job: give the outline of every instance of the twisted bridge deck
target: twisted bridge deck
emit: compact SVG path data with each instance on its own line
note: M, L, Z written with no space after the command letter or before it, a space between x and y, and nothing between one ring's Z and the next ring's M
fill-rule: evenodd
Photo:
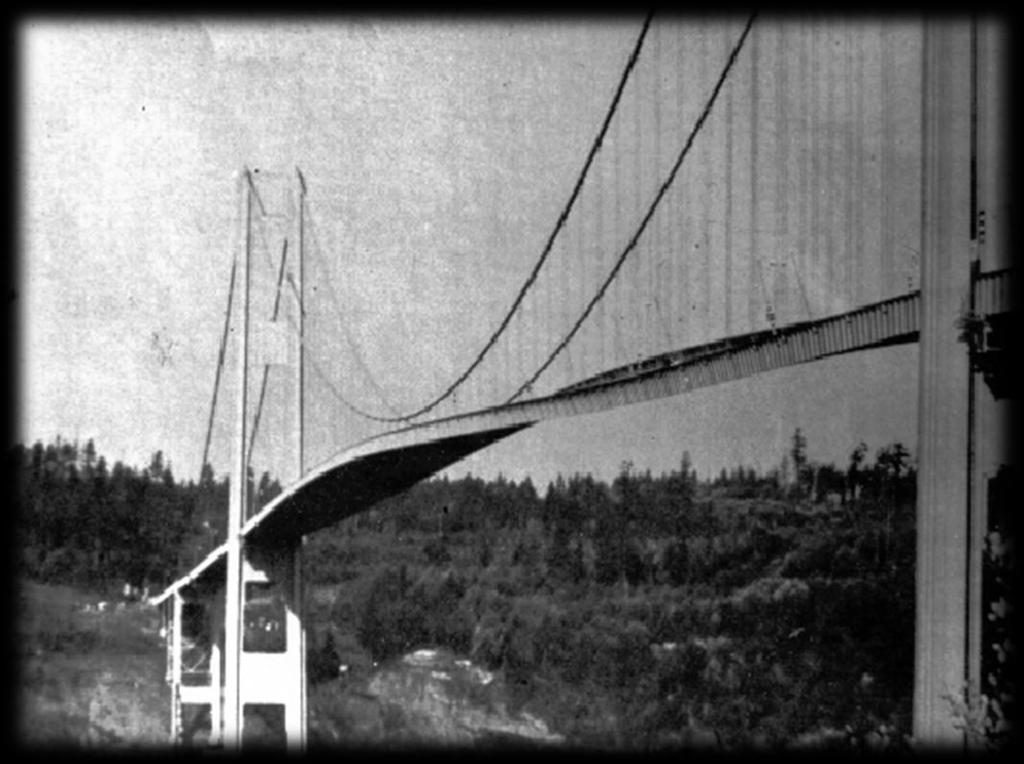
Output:
M543 420L594 413L634 403L668 397L786 367L815 361L835 355L918 341L921 294L917 291L827 318L734 337L657 356L611 370L542 397L408 426L371 438L343 451L314 469L274 499L243 525L242 536L254 544L314 532L365 510L471 454ZM985 317L1010 311L1011 270L982 274L974 284L975 312ZM158 603L179 588L202 579L224 575L225 545L220 545L195 568L158 597Z

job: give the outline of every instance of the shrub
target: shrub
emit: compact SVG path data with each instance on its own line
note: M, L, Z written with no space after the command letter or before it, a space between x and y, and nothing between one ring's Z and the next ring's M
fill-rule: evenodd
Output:
M406 597L407 584L401 570L386 569L371 584L357 629L357 639L372 655L375 661L380 661L404 653L427 640L424 614L417 600Z

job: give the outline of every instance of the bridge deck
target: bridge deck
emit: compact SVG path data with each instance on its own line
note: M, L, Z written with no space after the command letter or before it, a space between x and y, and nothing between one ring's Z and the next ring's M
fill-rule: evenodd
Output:
M298 536L314 532L360 512L489 445L544 420L599 412L629 404L682 394L689 391L840 354L918 341L920 293L915 292L831 317L738 336L657 356L609 371L557 391L552 395L417 424L373 437L339 453L290 486L243 525L242 536L252 543ZM982 275L975 283L976 310L983 315L1009 312L1011 271L1005 270ZM159 603L179 588L203 579L223 577L226 546L222 545L153 601Z

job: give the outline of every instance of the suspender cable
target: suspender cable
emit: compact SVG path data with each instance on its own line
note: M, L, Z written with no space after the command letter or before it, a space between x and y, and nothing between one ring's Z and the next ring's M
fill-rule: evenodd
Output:
M687 257L669 257L670 275L668 286L672 335L673 344L681 345L685 335L677 328L681 322L684 331L688 323L686 318L689 308L689 292L687 280L688 272ZM669 216L670 245L673 252L683 253L687 243L684 228L685 213L688 208L686 188L684 184L679 190L678 214ZM684 111L683 85L684 79L685 48L681 42L680 35L675 35L676 43L675 58L677 62L675 84L675 102L676 106L674 123L681 122ZM675 332L679 330L678 341Z
M733 273L732 274L734 241L733 232L733 171L734 167L733 156L734 143L733 138L733 99L731 93L726 96L724 105L725 111L725 189L724 233L725 239L724 308L725 336L733 334L732 305Z
M789 231L788 221L790 193L789 188L788 162L789 130L785 123L789 107L787 96L789 92L788 68L788 58L785 54L785 26L779 26L776 33L776 43L774 51L774 83L773 98L768 100L775 105L774 117L775 139L774 158L775 180L774 203L775 219L776 253L780 245L789 253L788 241L786 237ZM787 270L779 265L774 295L776 310L782 314L784 305L787 320L791 320L792 312L790 305Z
M864 299L864 269L861 261L865 251L864 218L865 202L867 195L867 184L865 166L867 155L864 144L865 124L865 55L862 50L856 57L857 61L856 76L856 133L860 138L860 142L856 166L855 185L856 189L853 231L854 231L854 259L852 276L854 285L853 305L860 305Z
M654 229L652 252L655 256L650 259L647 275L647 289L652 301L647 305L648 327L648 336L652 338L646 354L652 354L660 346L653 338L655 326L655 308L659 303L659 289L656 277L662 254L662 230L664 223L664 216L659 216ZM652 81L652 120L653 126L652 137L653 141L652 156L655 178L659 167L660 129L660 94L658 89L659 77L661 41L660 35L656 35L654 42L654 62Z
M753 331L756 325L757 315L753 299L752 272L756 269L765 305L765 315L773 329L775 324L773 305L771 296L768 292L764 272L764 267L759 257L757 243L757 232L760 222L758 211L758 180L761 174L758 167L759 109L758 67L757 63L758 51L758 41L756 37L751 41L750 59L751 63L750 98L751 117L750 126L750 209L749 254L752 261L748 278L748 288L751 298L748 303L748 331Z
M606 168L602 166L602 171L598 173L597 180L594 189L594 229L593 244L596 256L589 261L589 270L596 271L599 264L598 259L604 260L604 248L599 245L605 237L605 192L604 194ZM607 329L607 306L602 303L599 309L597 321L598 330L596 339L597 349L598 369L607 368L607 343L610 335ZM588 269L585 263L580 274L587 279L580 282L589 284L589 276Z
M813 97L814 93L809 75L813 29L806 21L800 31L799 71L800 91L807 94L802 100L803 108L800 117L800 137L812 146L812 161L798 163L799 173L799 190L798 197L801 201L798 207L797 232L797 244L798 248L794 270L807 313L807 318L812 318L813 314L807 292L801 274L810 271L813 265L813 247L816 243L811 234L812 221L811 216L812 195L813 191L811 176L816 148L814 143L816 139L811 129L812 120L811 115L815 105Z
M845 23L843 28L844 50L844 75L843 79L844 111L850 121L845 124L843 129L845 156L843 177L848 180L843 185L843 203L844 225L843 248L841 252L841 262L844 268L845 310L853 307L853 260L860 254L858 249L851 250L851 245L854 240L853 217L854 194L861 192L855 181L854 154L854 133L850 123L856 114L853 107L852 54L851 32L849 23Z
M615 284L614 296L609 311L612 323L613 351L613 358L616 365L626 362L621 335L621 323L622 307L625 302L623 295L624 287L621 281ZM615 156L613 164L612 185L613 220L611 237L613 241L617 238L623 217L621 213L622 201L621 187L623 183L622 174L620 170L621 156L621 150ZM622 145L621 136L622 132L620 124L616 122L615 129L616 146Z
M645 151L643 121L643 90L638 81L638 86L634 88L636 147L636 158L633 181L634 189L631 215L635 218L643 208L642 197ZM629 358L634 358L642 346L647 333L643 300L630 300L638 303L639 313L632 311L631 322L633 326L633 336L626 339L630 346ZM644 261L636 262L631 287L628 292L639 295L643 282L643 269Z
M880 86L878 90L878 106L881 112L882 132L881 145L879 153L881 176L881 191L878 195L879 214L881 222L881 240L879 264L881 271L881 297L891 296L897 275L893 263L895 215L890 195L894 185L893 157L891 148L894 144L896 131L888 94L893 90L894 70L893 36L888 25L882 23L880 32L881 38L881 57Z
M834 80L834 55L831 29L826 29L825 36L826 54L824 59L826 88L826 110L825 119L826 165L824 182L826 204L824 234L826 238L826 272L825 281L828 310L832 310L838 276L836 265L837 258L835 237L836 225L835 217L837 208L835 186L833 180L836 176L836 157L835 98L834 89L831 85Z
M821 256L819 208L820 204L820 159L822 151L820 133L814 126L820 121L820 90L815 67L819 65L821 57L818 48L818 30L813 24L809 24L806 45L810 51L805 61L805 76L810 97L809 101L805 135L808 139L811 147L811 160L808 164L808 193L803 197L808 208L807 230L809 239L808 245L801 248L804 255L804 274L810 276L813 286L819 283L821 279L819 267ZM816 293L816 304L822 304L820 288Z
M711 326L711 317L710 296L712 292L711 286L713 281L712 270L712 243L715 234L713 228L705 221L703 228L705 235L703 251L703 269L704 283L700 293L702 313L699 322L694 320L694 326ZM710 43L709 39L710 34L709 25L705 24L702 30L699 81L704 83L709 67L708 63ZM703 156L703 163L705 187L710 188L714 180L714 167L710 151L704 151ZM702 194L704 219L706 221L710 218L712 207L712 196L708 193ZM713 124L709 129L711 133L710 143L715 144L718 130ZM694 342L691 329L690 334L690 342ZM700 337L702 341L708 338Z
M587 220L585 203L580 203L585 211L575 217L575 233L571 240L573 246L566 246L566 256L562 273L561 294L569 294L573 281L573 274L579 266L580 278L576 279L576 283L582 283L582 266L585 261L585 231ZM571 352L567 354L567 372L570 380L577 378L575 369L577 364L581 365L583 369L589 368L586 361L586 347L582 346L577 349L576 360ZM558 324L560 328L567 318L564 301L560 306L558 314ZM575 262L569 259L574 253L576 257Z

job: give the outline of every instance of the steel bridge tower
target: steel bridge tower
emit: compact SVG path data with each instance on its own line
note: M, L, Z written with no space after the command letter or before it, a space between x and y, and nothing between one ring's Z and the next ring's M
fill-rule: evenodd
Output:
M921 296L918 447L917 556L913 736L923 747L962 748L966 738L954 704L978 704L982 690L983 615L983 558L989 525L988 486L1000 466L1014 462L1005 430L1010 417L1005 363L995 373L992 361L1007 353L994 346L1007 337L994 322L1006 319L987 317L976 303L978 275L1010 266L1006 64L1008 40L996 21L928 18L924 28Z
M290 750L304 751L307 738L305 632L301 567L303 536L279 537L261 544L242 537L246 508L250 506L248 394L252 332L250 290L254 196L257 192L249 170L239 173L237 188L242 229L237 253L241 278L239 317L236 327L236 402L226 546L226 555L208 557L209 567L227 567L213 575L201 565L192 573L190 585L171 589L163 602L168 649L168 681L171 687L171 739L176 745L195 738L198 724L185 726L184 706L197 706L192 719L209 720L208 744L238 751L254 726L266 726L270 736L260 736L260 743L281 742ZM299 478L304 474L303 403L303 232L306 187L302 173L296 170L295 184L288 194L288 236L297 242L298 266L289 274L295 286L297 337L287 362L295 370L295 395L291 442ZM267 329L272 335L280 326Z

